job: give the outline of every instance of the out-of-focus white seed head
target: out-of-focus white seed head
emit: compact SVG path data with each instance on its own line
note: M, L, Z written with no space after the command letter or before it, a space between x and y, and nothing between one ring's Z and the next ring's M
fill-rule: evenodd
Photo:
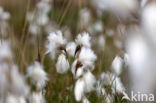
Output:
M115 35L115 33L113 29L106 29L106 32L107 36L111 37Z
M83 78L85 82L85 92L87 92L87 93L92 91L95 90L96 83L96 79L94 75L89 71L87 71L83 76Z
M104 30L104 29L103 25L101 21L96 22L93 26L93 27L96 33L97 32L103 32Z
M0 62L0 97L3 97L4 95L4 93L5 95L8 90L8 88L9 84L8 79L6 74L8 73L8 68L9 68L7 63Z
M113 61L112 64L112 69L113 71L117 76L121 74L122 70L123 61L121 57L117 56L116 56Z
M66 50L69 56L74 57L76 48L76 46L75 42L69 42L66 46Z
M30 77L31 78L33 83L37 88L39 90L43 89L45 86L48 79L47 77L47 73L45 72L43 67L39 62L35 62L35 63L27 68L27 73L29 78Z
M113 92L115 93L116 92L121 93L125 92L125 88L122 83L120 78L119 77L115 77L115 80L113 82L113 86L112 84L113 88Z
M49 19L47 15L40 14L36 20L36 21L39 26L42 25L40 26L45 26L47 23L48 25Z
M96 84L96 92L98 96L106 96L106 92L104 86L103 88L103 84L99 79Z
M27 103L25 98L19 96L15 96L11 94L9 94L6 98L6 102L4 103Z
M85 91L85 81L81 78L77 80L75 85L74 92L76 101L81 101L84 95Z
M82 103L90 103L90 101L85 97L83 97Z
M104 31L104 27L102 23L102 21L98 21L88 27L87 30L90 34L91 32L91 35L103 32Z
M59 55L56 65L56 69L58 73L62 74L67 72L69 68L69 64L68 60L67 60L65 55L63 53Z
M29 32L34 35L36 35L40 33L41 31L40 27L36 24L34 23L35 24L31 24L29 27Z
M97 42L99 43L97 43L99 50L103 51L104 50L106 41L104 35L103 36L102 34L98 36L98 41Z
M142 20L142 25L144 32L145 30L144 34L148 40L150 42L154 44L152 45L156 47L156 37L155 32L156 34L156 28L155 30L156 26L156 12L155 14L156 8L156 3L151 3L146 6L145 7L142 12L142 16L141 14Z
M51 9L51 5L50 5L49 1L41 0L42 1L38 2L36 6L39 12L43 14L43 13L47 14L50 10Z
M90 48L82 47L79 55L78 60L82 63L85 68L88 67L92 70L94 68L94 64L97 58L97 56L95 54Z
M0 7L0 21L3 20L4 21L10 19L10 15L9 12L4 11L2 7Z
M148 46L145 40L141 35L136 32L134 33L137 35L130 38L129 37L129 41L127 41L127 44L126 49L129 56L129 60L130 58L129 62L130 64L132 72L133 70L132 70L133 68L136 73L137 72L144 70L142 69L145 68L147 63L149 51Z
M77 40L75 40L78 45L83 46L90 48L91 46L91 41L90 43L91 38L88 33L85 32L81 34L78 34L77 38L75 39Z
M33 92L29 99L29 103L45 103L45 100L41 92Z
M3 39L0 43L0 61L7 58L12 58L13 57L12 54L10 46L10 43L7 41L3 41Z
M85 8L83 9L81 9L79 15L79 23L78 21L79 25L78 23L79 28L84 28L88 26L91 20L91 14L89 10L90 9Z
M11 78L10 84L11 82L10 86L11 92L17 95L18 96L27 96L29 92L29 88L27 84L26 83L24 76L20 74L16 65L12 65L12 67L10 73L10 80Z
M112 81L116 78L115 77L112 73L108 72L105 73L104 71L102 74L101 72L100 79L101 81L102 79L103 84L107 85L111 85Z
M139 3L135 0L114 0L116 1L112 0L92 0L93 4L97 8L97 12L104 11L109 11L120 17L125 18L127 18L131 16L131 12L136 12L137 9L137 5Z
M106 103L113 103L114 101L114 96L109 94L108 96L107 94L106 100L105 98Z

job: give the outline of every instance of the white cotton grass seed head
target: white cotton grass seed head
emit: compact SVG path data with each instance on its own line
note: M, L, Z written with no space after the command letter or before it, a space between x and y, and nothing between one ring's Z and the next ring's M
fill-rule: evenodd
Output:
M85 92L87 93L92 91L95 90L96 83L96 79L94 75L89 71L87 71L83 76L83 78L85 82Z
M114 79L113 83L112 87L113 85L114 94L116 92L121 93L125 92L125 87L123 85L123 83L122 83L120 78L119 77L115 77L115 81Z
M75 85L74 92L76 101L81 101L84 95L85 91L85 81L81 78L77 80Z
M85 97L83 97L82 103L90 103L90 101Z
M96 41L98 46L98 48L100 51L104 51L106 40L103 34L102 34L98 36L98 40Z
M7 89L9 85L7 84L9 84L7 79L7 75L6 75L8 71L8 64L2 63L0 61L0 97L3 97L4 95L7 91Z
M94 28L95 32L103 32L104 31L104 27L103 26L102 21L98 21L93 25L93 30Z
M0 43L0 61L7 58L12 58L13 56L10 45L10 42L5 40L1 40Z
M103 85L100 80L97 80L96 87L96 92L98 96L104 96L106 95L102 95L105 93L102 93L102 88L103 89L104 89L103 91L104 92L105 92L105 90L104 88L103 87Z
M11 94L8 94L6 98L6 102L4 103L27 103L25 98L20 96L16 96Z
M44 98L42 93L40 92L33 92L30 97L29 99L29 103L46 103L45 100L45 98Z
M68 60L67 60L65 55L63 53L59 55L56 65L56 69L58 73L62 74L67 72L69 69L69 64Z
M47 14L50 10L51 8L51 6L48 1L42 0L41 1L37 3L36 7L38 8L39 12Z
M91 20L91 13L89 9L88 8L84 8L80 10L79 14L79 18L78 27L80 28L84 28L89 25L89 24Z
M9 85L10 85L10 89L12 93L17 95L18 96L27 96L29 92L29 88L27 84L26 83L25 79L23 75L19 73L18 69L16 65L12 65L11 72L10 70L10 75L11 81Z
M114 103L114 98L115 100L114 96L109 94L108 96L107 94L106 100L105 98L106 103Z
M48 44L46 45L47 51L46 53L50 53L51 57L54 59L56 55L57 50L60 46L64 46L66 43L66 38L65 40L61 31L56 31L58 32L53 32L49 34L48 39Z
M121 57L117 56L116 56L113 61L112 64L112 69L113 71L117 76L121 74L122 70L123 61Z
M123 18L121 19L126 19L130 17L132 12L136 12L138 5L137 6L138 2L135 0L114 0L116 1L112 0L92 0L93 4L96 8L98 13L99 12L108 11L116 15L117 16Z
M156 3L149 3L148 5L144 7L142 13L141 12L142 23L142 27L144 31L144 34L150 43L151 41L152 45L153 43L155 47L156 43L156 34L155 36L156 28L155 30L156 26L156 12L155 14L156 8Z
M102 74L101 72L100 79L101 80L103 84L107 85L111 85L114 79L115 79L115 75L109 72L104 73L106 72L103 72Z
M74 57L76 48L76 46L75 42L69 42L66 46L66 50L69 56Z
M47 23L48 25L49 19L47 15L40 14L36 20L36 23L40 26L45 26Z
M36 35L40 33L41 32L41 28L36 24L34 23L30 25L29 28L29 32L34 35Z
M4 11L2 7L0 7L0 20L4 20L3 21L10 19L10 17L11 17L9 12Z
M32 80L32 83L38 88L36 89L40 89L39 90L44 88L48 79L47 74L44 70L43 66L38 62L36 61L35 63L27 68L27 72L28 78L29 76Z
M95 54L90 48L82 47L79 55L78 60L82 63L85 68L87 67L91 69L92 70L93 70L95 61L96 61L97 57Z
M90 43L91 38L88 33L84 32L85 33L79 34L78 35L75 41L77 44L78 45L90 48L91 46L91 41Z

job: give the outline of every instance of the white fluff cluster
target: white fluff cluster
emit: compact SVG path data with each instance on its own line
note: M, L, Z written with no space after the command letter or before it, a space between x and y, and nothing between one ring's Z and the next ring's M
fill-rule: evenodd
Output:
M75 96L75 97L77 101L81 101L82 99L83 102L86 101L86 98L89 103L89 101L86 97L84 101L85 93L88 93L94 90L96 88L94 87L96 83L96 79L92 73L88 71L88 72L85 73L83 77L78 79L75 85L75 90L74 88Z
M89 48L82 47L79 55L78 59L82 64L85 68L89 68L93 69L94 68L94 64L97 58L93 51Z
M90 31L88 32L93 34L98 33L102 33L104 31L104 27L102 21L98 21L88 27L87 30Z
M117 56L116 56L113 61L112 64L112 68L113 72L117 75L120 75L122 71L122 69L123 61L121 57Z
M18 97L14 95L9 94L6 99L5 103L27 103L25 99L26 98L20 97Z
M34 35L36 35L40 33L41 33L41 28L45 26L49 23L49 19L48 14L51 8L50 1L46 0L40 0L36 5L36 11L34 11L28 12L27 16L27 20L29 23L29 32Z
M5 59L13 58L13 55L11 50L9 41L5 40L1 40L0 43L0 61L4 60Z
M69 42L66 47L66 50L69 56L74 57L76 48L76 43L74 42Z
M78 35L75 41L78 45L90 48L91 46L90 39L91 41L91 39L88 33L84 32L85 33L79 34Z
M115 100L113 99L116 93L117 93L121 94L125 96L126 95L125 90L125 88L122 83L120 78L117 76L116 75L116 74L108 72L104 73L105 72L101 73L100 78L99 78L97 86L96 85L97 89L96 87L97 94L101 96L101 95L107 98L106 101L110 100L113 101ZM109 91L109 93L105 92L108 91ZM126 99L125 97L124 99ZM111 94L113 95L110 95Z
M92 51L90 47L91 47L90 39L91 39L88 33L83 33L78 35L76 40L75 40L77 44L77 48L79 48L80 49L74 52L77 54L77 58L75 60L72 65L72 72L75 78L78 79L75 85L75 90L74 88L75 96L75 97L77 101L81 101L85 103L89 103L89 101L85 96L85 94L90 92L94 90L95 90L96 79L94 75L90 72L93 70L94 70L94 64L97 58L93 51Z
M10 14L8 12L4 11L2 7L0 7L0 32L2 36L5 36L9 34L7 34L8 32L9 26L8 21L10 18Z
M44 98L41 92L33 92L29 98L29 103L46 103Z
M137 10L138 2L135 0L92 0L93 5L96 7L97 11L99 14L100 16L101 14L101 12L105 11L109 11L114 14L118 16L123 18L127 18L131 17L131 13L136 11Z
M72 50L76 47L73 47L76 45L72 44L68 44L66 47L67 41L63 36L62 32L60 31L56 31L58 32L53 32L49 34L48 38L48 42L50 42L46 45L47 51L47 53L50 53L52 59L55 59L58 52L58 55L60 52L60 56L59 54L56 65L56 69L58 73L62 74L67 72L69 68L69 63L66 56L69 54L73 55L74 50L73 52Z
M15 64L11 64L4 62L0 62L0 79L1 77L0 82L0 95L1 99L0 101L3 103L26 103L26 99L28 94L29 94L29 88L27 84L26 83L25 79L23 75L19 73L17 66Z
M89 9L88 8L84 8L80 10L79 15L78 27L81 29L86 27L89 26L91 19L91 13Z
M58 73L62 74L67 72L69 68L69 64L68 60L67 60L65 55L63 53L59 55L56 65L56 69Z
M156 4L154 3L150 3L152 4L149 4L143 8L143 10L141 14L143 15L141 15L142 19L142 27L144 31L143 30L145 37L146 35L146 37L152 44L156 45L156 38L155 34L156 30L155 27L156 29L156 12L155 14L156 8Z
M89 101L85 96L85 94L95 90L96 79L94 75L90 72L93 70L94 70L95 60L96 62L97 57L93 51L91 49L91 41L90 43L91 38L88 33L84 32L85 33L80 34L76 37L75 42L71 42L67 43L67 42L62 35L61 31L56 32L52 33L48 36L49 43L47 46L47 53L52 53L53 56L55 56L57 51L58 55L59 53L58 58L56 64L56 71L61 74L63 74L67 72L70 67L69 63L67 58L68 56L73 57L75 56L75 59L72 65L72 69L71 70L73 74L73 75L77 80L74 91L75 93L75 97L77 101L81 101L84 103L89 103Z
M46 72L45 72L43 67L39 62L35 62L35 63L27 68L27 73L28 77L30 77L32 81L33 85L35 85L38 90L42 90L45 86L48 79L47 76Z
M64 49L65 51L66 38L65 40L61 31L56 31L58 32L53 32L49 34L48 39L48 44L46 45L47 51L46 53L50 53L52 59L55 59L56 55L56 54L59 50L63 50Z

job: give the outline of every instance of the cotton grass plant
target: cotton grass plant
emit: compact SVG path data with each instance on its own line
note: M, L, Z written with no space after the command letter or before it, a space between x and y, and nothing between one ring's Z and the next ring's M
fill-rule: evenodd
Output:
M13 5L11 6L0 5L0 103L131 103L130 91L139 91L145 93L154 93L155 87L155 40L156 2L153 0L126 0L128 1L120 0L72 0L31 0L27 1L20 1L20 5L15 6L7 1L7 5ZM18 8L23 8L21 12L18 14Z

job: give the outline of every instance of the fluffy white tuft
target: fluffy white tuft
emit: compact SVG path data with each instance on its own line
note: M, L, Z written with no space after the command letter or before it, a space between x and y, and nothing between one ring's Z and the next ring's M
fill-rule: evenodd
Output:
M91 47L91 43L90 42L91 38L88 33L84 32L85 33L79 34L78 35L75 41L76 41L77 44L83 46L91 48L89 47Z
M65 55L63 53L59 55L56 65L56 69L58 73L62 74L67 72L69 68L69 64L68 60L67 60Z
M81 78L79 79L78 79L75 85L75 89L74 90L76 101L78 101L82 100L83 96L84 96L85 88L85 83L83 79Z
M30 77L31 78L34 85L39 89L43 89L43 87L45 87L47 79L48 81L47 75L43 68L43 67L39 62L35 62L35 63L27 68L27 73L29 78Z
M66 47L66 50L69 56L74 57L76 48L76 44L73 42L69 42Z
M79 60L83 65L84 67L88 67L92 69L93 69L94 65L95 60L96 62L97 56L95 54L90 48L83 47L82 46L81 51L79 55Z

